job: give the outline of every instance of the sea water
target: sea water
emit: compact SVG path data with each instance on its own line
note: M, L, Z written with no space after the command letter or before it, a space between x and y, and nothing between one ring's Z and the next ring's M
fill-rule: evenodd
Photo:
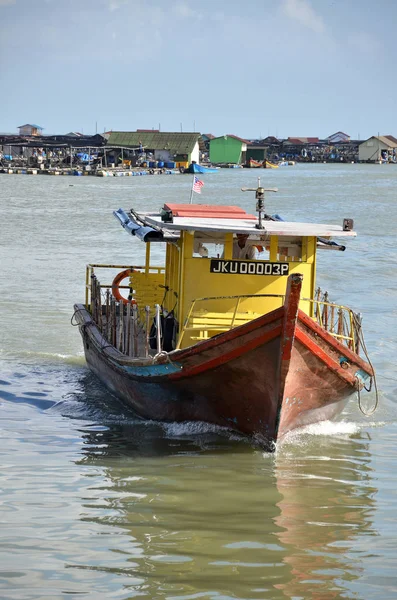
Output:
M168 600L190 600L334 598L390 599L397 595L397 433L396 429L397 273L397 168L393 165L295 165L272 170L227 170L202 176L205 185L193 201L214 204L237 204L254 213L255 195L240 192L241 186L256 187L258 174L264 187L279 187L279 193L266 196L266 211L290 220L342 224L343 218L353 218L358 235L344 252L318 252L318 282L334 301L362 312L366 348L377 373L379 408L372 417L364 417L354 397L338 421L321 423L291 434L274 454L266 454L248 440L204 423L166 424L139 420L105 389L87 369L77 328L71 325L74 303L84 301L85 263L141 264L143 246L124 232L111 214L116 208L158 209L166 201L189 202L192 177L188 175L114 179L0 175L1 212L0 381L0 600L164 598ZM377 399L374 388L362 396L362 409L369 411ZM163 249L155 247L153 263L161 264Z

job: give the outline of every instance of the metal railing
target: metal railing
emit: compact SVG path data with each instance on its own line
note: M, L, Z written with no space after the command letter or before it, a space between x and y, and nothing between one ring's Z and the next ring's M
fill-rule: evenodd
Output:
M100 284L94 269L122 269L145 270L145 266L115 265L103 265L89 264L86 270L86 307L91 313L93 320L109 343L128 356L150 355L150 329L154 318L156 325L156 349L158 354L162 349L162 342L160 321L161 317L161 305L155 304L154 311L148 306L139 308L134 302L117 302L111 292L112 284ZM256 294L250 295L217 296L196 298L192 302L181 329L176 349L180 348L187 333L194 340L206 339L221 332L227 331L266 314L270 310L258 312L239 310L243 300L260 298L273 300L271 310L284 304L286 296L279 294ZM313 307L310 313L320 327L349 348L358 354L360 349L361 327L361 315L352 311L349 307L329 302L328 292L323 293L318 287L314 298L301 298L301 302L306 302ZM217 311L212 309L214 303L225 301L229 304L228 310ZM158 273L164 271L164 267L150 267L150 270ZM196 310L200 303L207 305L208 309ZM130 284L118 287L130 290Z
M227 331L252 320L266 313L239 312L239 307L242 299L273 298L280 299L280 307L284 304L285 296L274 294L257 294L253 295L219 296L193 299L180 333L177 349L180 348L185 335L189 332L194 339L205 339L222 331ZM348 307L329 302L327 291L320 300L321 291L317 290L315 299L301 298L301 302L309 302L313 307L313 319L326 331L355 352L359 354L361 324L361 315L354 312ZM202 302L218 301L219 300L236 300L234 307L230 312L211 312L204 310L196 312L197 303Z
M356 313L348 307L343 305L339 305L329 301L328 291L323 293L319 287L316 291L316 299L301 299L313 304L313 314L315 319L320 326L334 337L358 354L359 352L362 323L362 317L360 313Z

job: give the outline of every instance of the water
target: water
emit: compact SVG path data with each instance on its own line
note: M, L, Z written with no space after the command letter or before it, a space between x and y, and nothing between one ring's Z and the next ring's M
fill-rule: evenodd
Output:
M319 256L319 282L335 300L363 312L366 343L377 372L380 405L373 417L363 417L354 399L337 422L321 424L290 436L274 455L265 454L246 440L201 423L170 425L139 421L105 390L85 366L80 336L70 323L74 302L83 300L86 262L129 264L140 259L141 244L128 238L111 214L116 207L156 209L165 201L188 201L191 176L114 179L0 175L1 196L0 397L0 596L1 600L158 598L186 600L337 598L388 599L396 596L397 496L396 366L397 208L397 167L384 165L301 165L260 172L263 185L281 190L268 198L268 212L281 214L285 219L340 223L344 217L353 217L360 237L349 242L346 253L324 251ZM257 170L222 170L219 174L203 176L205 187L195 201L239 204L253 211L253 195L240 193L240 186L255 187ZM362 399L368 410L376 398L373 391Z

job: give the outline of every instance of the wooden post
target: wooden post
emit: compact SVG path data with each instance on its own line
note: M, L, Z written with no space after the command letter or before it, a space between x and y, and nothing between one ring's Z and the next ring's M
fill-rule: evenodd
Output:
M150 335L150 306L146 306L145 308L146 316L146 324L145 329L146 327L145 336L145 356L148 357L149 355L149 351L150 343L149 339Z
M108 341L110 341L110 291L108 288L106 291L106 332L105 336Z
M97 316L98 326L102 334L103 331L102 324L102 305L101 292L101 288L99 280L97 278L96 283L96 294L97 312Z
M92 272L91 277L91 288L90 292L91 296L91 315L94 321L95 321L95 276Z
M155 315L156 321L156 341L157 353L161 353L161 324L160 309L160 305L156 304L155 306L156 312L156 317Z
M118 350L123 353L123 330L124 322L123 324L124 318L123 320L124 314L124 306L123 302L119 302L119 320L118 341Z
M129 350L128 354L129 356L133 356L134 350L133 340L134 332L134 323L133 306L132 309L130 316L129 335Z
M125 334L125 338L124 351L127 356L129 355L130 343L130 339L131 317L131 305L132 304L128 303L126 309L126 313Z
M355 344L354 348L353 348L357 355L359 355L360 345L360 335L362 327L362 313L354 313L354 323L353 327L355 339Z
M334 333L334 326L335 314L334 316L335 310L335 306L333 303L331 306L331 314L330 323L330 327L329 329L330 333Z
M323 309L323 326L326 331L328 330L328 292L325 292L324 295L324 301L325 303Z
M111 342L114 347L116 347L116 331L117 323L116 306L116 302L114 298L112 296L112 309L113 307L112 314L112 340Z
M135 357L139 356L138 355L138 333L137 324L138 326L137 319L137 307L135 303L132 307L133 313L133 352Z
M315 316L317 320L318 322L319 320L320 310L319 303L321 296L321 289L319 286L316 291L316 301Z

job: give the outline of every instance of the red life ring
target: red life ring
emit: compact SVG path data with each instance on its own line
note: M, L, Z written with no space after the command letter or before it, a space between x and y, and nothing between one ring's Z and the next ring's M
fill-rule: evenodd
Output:
M112 293L115 298L118 302L122 302L125 305L132 304L136 304L136 301L133 299L128 299L122 296L119 288L121 283L125 278L129 278L131 273L138 272L132 269L127 269L117 274L112 283Z

